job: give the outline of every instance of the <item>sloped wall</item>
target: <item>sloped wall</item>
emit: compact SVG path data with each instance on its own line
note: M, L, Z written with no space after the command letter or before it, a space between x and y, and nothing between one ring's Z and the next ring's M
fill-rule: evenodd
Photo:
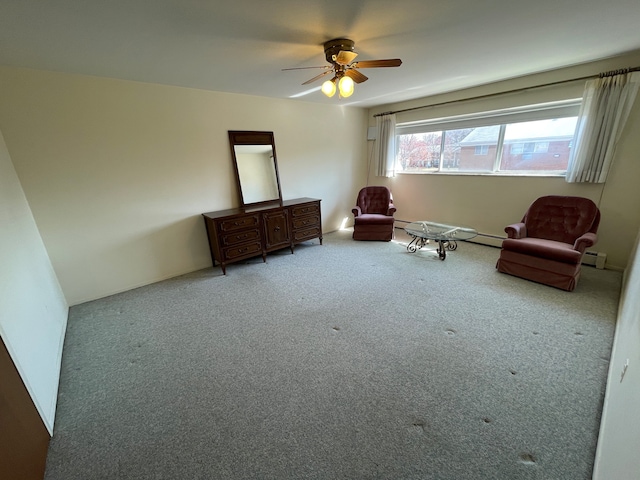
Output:
M35 223L0 131L0 334L50 434L53 432L63 339L66 326L68 307Z
M607 386L593 476L594 480L637 480L640 475L640 457L637 452L640 445L640 416L637 411L640 403L640 233L625 276L611 360Z

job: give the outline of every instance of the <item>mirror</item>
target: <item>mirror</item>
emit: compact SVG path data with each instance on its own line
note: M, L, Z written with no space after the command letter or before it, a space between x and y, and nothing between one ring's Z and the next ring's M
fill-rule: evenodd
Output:
M229 135L231 150L240 198L240 202L243 207L252 206L282 201L273 132L235 131L229 131Z

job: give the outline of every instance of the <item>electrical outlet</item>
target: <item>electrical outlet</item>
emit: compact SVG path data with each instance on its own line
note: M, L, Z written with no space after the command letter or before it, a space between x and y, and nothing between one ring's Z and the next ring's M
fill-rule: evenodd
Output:
M624 381L623 380L629 365L629 359L627 359L624 365L621 373L620 382Z

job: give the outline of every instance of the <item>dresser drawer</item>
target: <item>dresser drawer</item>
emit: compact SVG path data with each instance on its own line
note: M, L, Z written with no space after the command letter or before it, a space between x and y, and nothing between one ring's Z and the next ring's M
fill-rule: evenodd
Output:
M259 214L253 215L246 215L238 217L220 221L219 223L221 232L228 232L236 230L252 228L258 228L259 222Z
M298 243L299 242L319 237L321 236L321 230L319 225L316 226L298 230L297 228L294 232L294 242Z
M222 246L231 246L236 245L241 243L252 242L260 242L261 237L258 229L254 229L250 230L245 230L224 234L222 237Z
M312 215L303 217L293 218L293 228L297 230L298 229L304 229L312 226L319 227L320 223L320 219L319 215L316 214Z
M319 215L319 205L316 203L310 203L291 207L290 209L292 213L293 218L312 214Z
M242 257L248 257L256 255L262 253L262 247L260 241L252 243L239 245L237 246L225 248L223 250L223 256L225 261L228 261Z

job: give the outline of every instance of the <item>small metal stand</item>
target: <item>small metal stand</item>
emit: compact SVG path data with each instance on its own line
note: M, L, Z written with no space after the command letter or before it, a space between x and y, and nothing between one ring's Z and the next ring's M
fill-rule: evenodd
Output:
M414 253L419 250L423 248L423 246L429 243L429 240L425 238L416 236L413 236L413 238L409 244L407 245L407 249L410 253Z
M437 253L440 260L444 261L446 258L446 250L452 251L457 249L457 242L452 240L435 240L438 244ZM409 244L407 245L407 249L410 253L414 253L422 248L429 243L429 239L417 236L413 236L413 238Z

